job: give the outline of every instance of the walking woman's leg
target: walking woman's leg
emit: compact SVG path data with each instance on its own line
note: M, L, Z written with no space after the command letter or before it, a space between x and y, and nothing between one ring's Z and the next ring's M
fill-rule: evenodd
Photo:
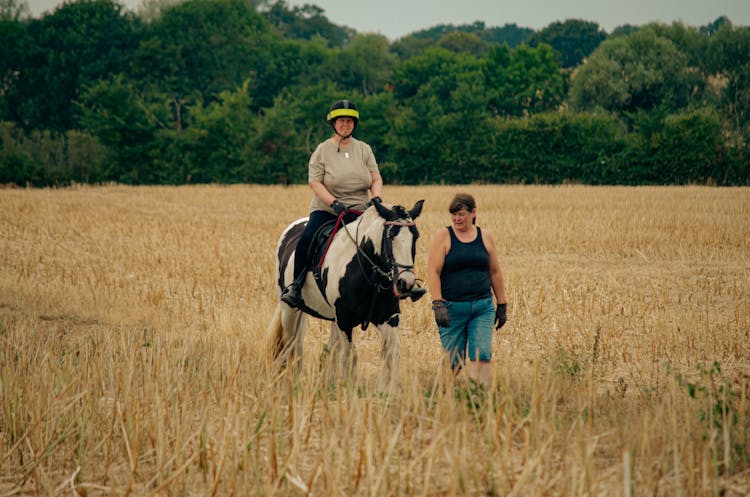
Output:
M469 363L468 368L469 377L482 384L489 385L491 381L491 361L492 353L491 349L494 319L494 306L492 298L488 298L472 302L472 316L467 326Z

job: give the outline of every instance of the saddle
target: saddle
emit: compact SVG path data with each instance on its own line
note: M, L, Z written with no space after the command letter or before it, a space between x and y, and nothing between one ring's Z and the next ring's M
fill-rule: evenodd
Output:
M307 257L307 267L312 268L317 268L322 265L329 244L334 235L334 231L336 227L337 220L331 220L322 225L314 234L309 246Z
M336 219L329 221L319 227L313 236L308 250L307 259L307 267L312 268L313 274L320 285L320 271L332 239L341 228L346 224L356 219L363 212L350 209L345 213L341 215Z

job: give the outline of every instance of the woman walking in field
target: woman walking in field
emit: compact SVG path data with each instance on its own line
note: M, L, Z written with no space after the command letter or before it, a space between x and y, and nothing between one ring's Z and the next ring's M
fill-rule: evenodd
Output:
M433 299L432 306L439 329L442 346L449 357L452 370L457 374L465 364L467 353L469 358L468 369L469 377L480 384L488 384L490 380L491 343L494 323L496 329L500 329L506 322L506 309L507 305L502 273L493 239L490 233L479 228L476 224L477 209L475 199L467 193L458 193L449 204L452 225L437 231L428 255L428 279L430 292ZM497 303L493 304L493 292Z
M365 210L369 201L368 190L376 203L381 199L383 182L371 147L365 142L355 139L352 135L359 121L359 113L355 104L348 100L339 100L332 104L326 117L334 132L331 137L317 146L309 161L308 182L314 194L311 202L309 219L296 248L294 262L294 282L282 291L281 300L295 308L301 304L301 290L307 271L307 258L309 246L316 231L326 222L336 219L347 209ZM344 220L349 222L354 215L352 214Z

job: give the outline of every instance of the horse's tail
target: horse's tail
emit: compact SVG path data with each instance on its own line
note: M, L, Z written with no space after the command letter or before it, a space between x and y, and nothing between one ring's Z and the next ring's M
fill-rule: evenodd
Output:
M281 303L277 304L277 305L268 328L267 336L269 336L269 346L271 358L274 360L278 359L282 352L284 347L282 338L283 334L283 329L281 317Z

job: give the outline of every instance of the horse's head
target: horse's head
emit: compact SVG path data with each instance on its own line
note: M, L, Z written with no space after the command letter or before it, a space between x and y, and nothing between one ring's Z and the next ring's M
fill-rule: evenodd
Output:
M402 299L408 297L415 301L422 297L425 293L424 289L418 287L416 277L414 273L414 265L416 250L416 244L419 234L415 221L421 212L424 200L419 200L409 211L399 205L389 208L379 202L372 203L380 217L384 219L384 223L380 250L382 259L386 262L384 269L388 274L388 278L392 285L393 291L395 296Z

